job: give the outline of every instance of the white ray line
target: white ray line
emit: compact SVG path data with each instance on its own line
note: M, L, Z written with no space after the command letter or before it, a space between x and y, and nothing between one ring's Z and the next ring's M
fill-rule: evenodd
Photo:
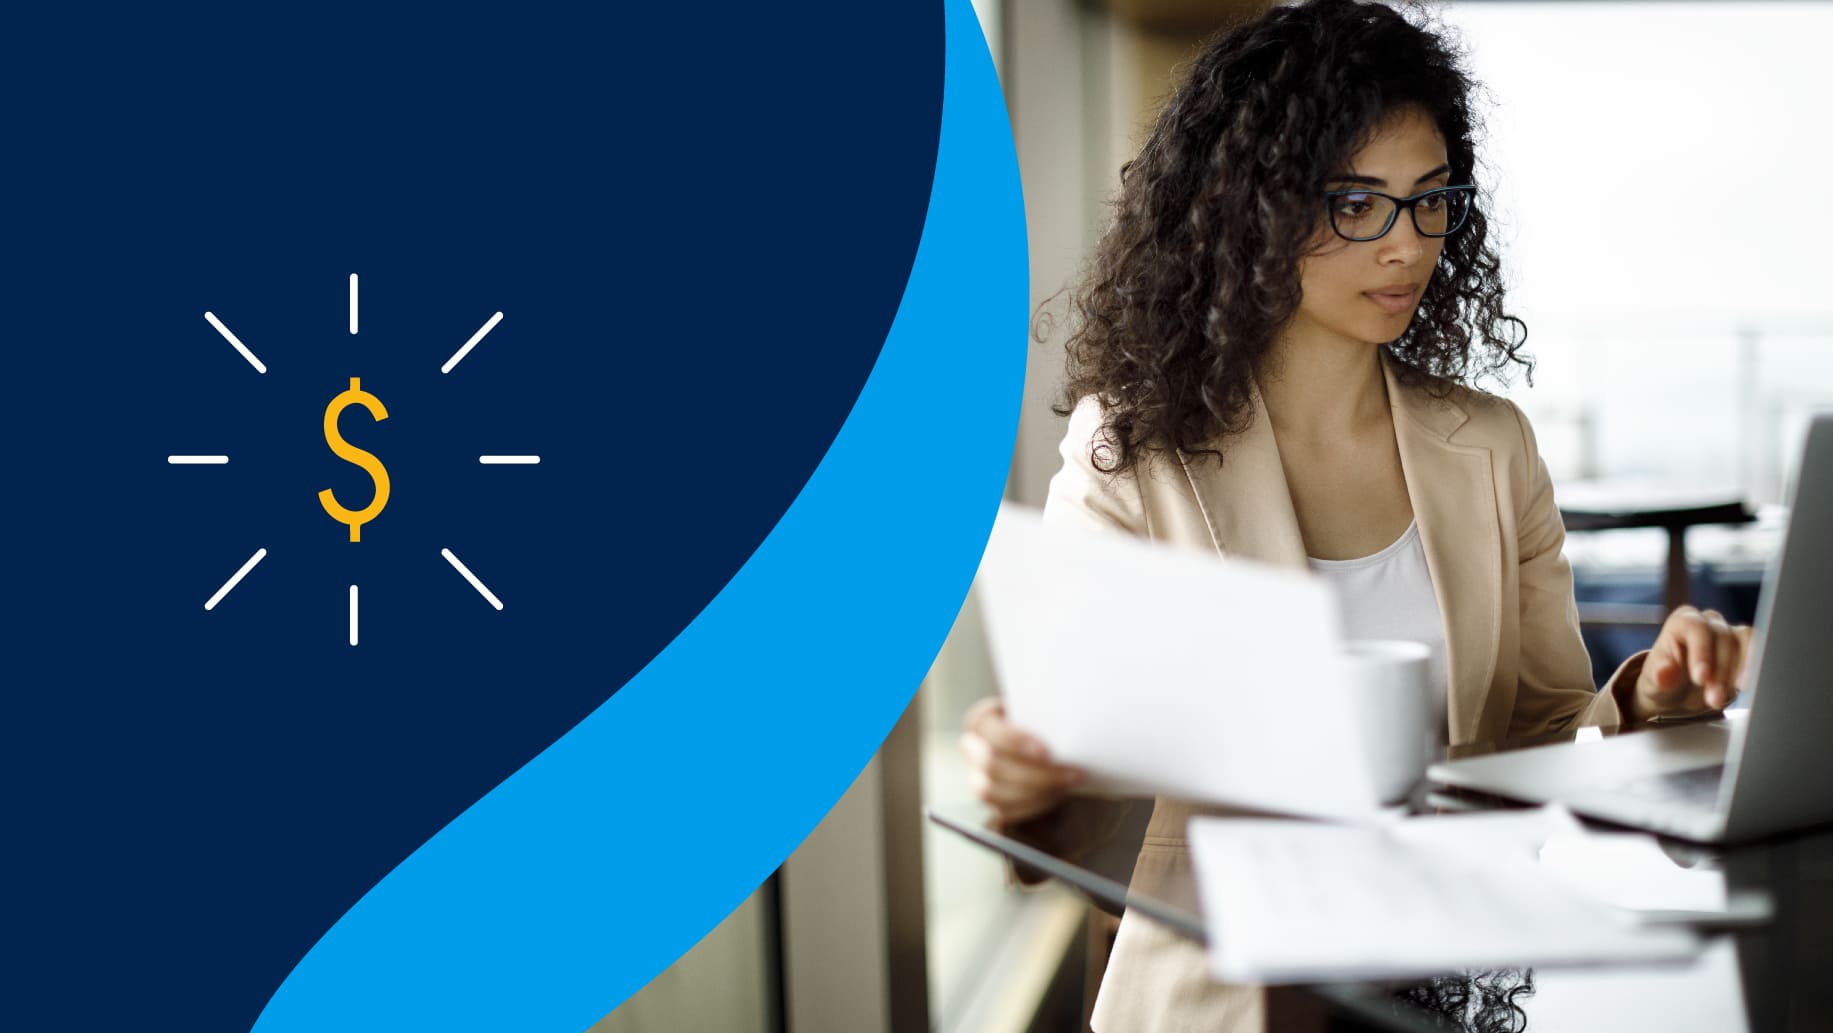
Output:
M349 644L354 647L358 645L358 586L352 584L349 590Z
M449 549L441 548L441 555L490 603L495 609L500 611L504 609L504 605Z
M259 548L249 559L204 605L205 611L210 611L260 562L266 557L268 551L264 548Z
M258 372L263 374L267 373L267 367L253 354L251 350L240 341L212 312L206 311L203 316Z
M534 465L539 464L541 458L537 455L479 455L479 464L490 465Z
M349 334L358 335L358 274L352 273L349 278Z
M167 462L171 465L223 465L229 463L229 457L225 455L168 455Z
M504 317L504 313L498 310L441 368L442 374L450 372Z

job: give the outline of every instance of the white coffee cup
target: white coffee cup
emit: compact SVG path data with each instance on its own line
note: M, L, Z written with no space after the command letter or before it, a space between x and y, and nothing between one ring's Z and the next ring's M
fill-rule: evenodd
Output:
M1348 710L1364 748L1365 759L1378 799L1384 803L1404 802L1433 759L1437 748L1441 690L1435 691L1429 684L1430 650L1424 643L1396 640L1353 640L1346 643L1340 656Z

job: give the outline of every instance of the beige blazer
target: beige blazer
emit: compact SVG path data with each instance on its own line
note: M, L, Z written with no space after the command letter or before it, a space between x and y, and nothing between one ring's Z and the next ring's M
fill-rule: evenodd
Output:
M1383 364L1404 477L1444 622L1447 647L1449 740L1458 744L1621 721L1611 691L1594 691L1587 653L1581 641L1570 568L1562 553L1564 530L1532 430L1517 407L1505 399L1460 387L1444 401L1398 382L1384 349ZM1049 485L1045 520L1121 531L1162 541L1301 569L1307 557L1271 428L1256 393L1254 423L1240 435L1222 441L1225 463L1205 455L1154 455L1127 476L1096 471L1089 455L1100 434L1101 409L1091 397L1073 412L1061 449L1064 465ZM1257 987L1225 986L1205 977L1201 948L1131 913L1123 920L1093 1014L1097 1033L1257 1030L1265 1027L1265 993ZM1156 804L1134 875L1134 888L1147 893L1168 878L1189 879L1184 829L1193 807L1163 797ZM1609 686L1637 675L1640 655L1613 674Z

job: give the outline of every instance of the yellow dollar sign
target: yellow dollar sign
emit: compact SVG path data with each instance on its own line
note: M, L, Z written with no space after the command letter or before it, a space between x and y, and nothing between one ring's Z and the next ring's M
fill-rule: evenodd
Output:
M373 519L385 508L390 492L390 481L385 467L373 454L349 444L343 439L338 429L338 419L344 409L356 404L367 408L376 422L388 419L387 411L378 398L361 389L360 378L352 377L349 389L335 396L328 405L324 418L324 434L326 442L334 454L368 472L375 484L374 497L368 506L354 513L338 503L331 489L322 490L317 494L321 505L333 519L349 525L350 542L360 542L360 526Z

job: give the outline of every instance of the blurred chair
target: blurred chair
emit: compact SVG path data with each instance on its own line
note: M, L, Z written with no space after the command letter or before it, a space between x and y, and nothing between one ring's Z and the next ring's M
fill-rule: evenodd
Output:
M1662 597L1659 604L1597 602L1580 607L1581 624L1604 626L1659 626L1670 612L1691 600L1685 537L1688 527L1705 524L1743 524L1755 521L1741 490L1699 489L1655 481L1628 478L1570 482L1558 489L1561 516L1568 531L1595 531L1631 528L1661 528L1667 532L1668 546Z

